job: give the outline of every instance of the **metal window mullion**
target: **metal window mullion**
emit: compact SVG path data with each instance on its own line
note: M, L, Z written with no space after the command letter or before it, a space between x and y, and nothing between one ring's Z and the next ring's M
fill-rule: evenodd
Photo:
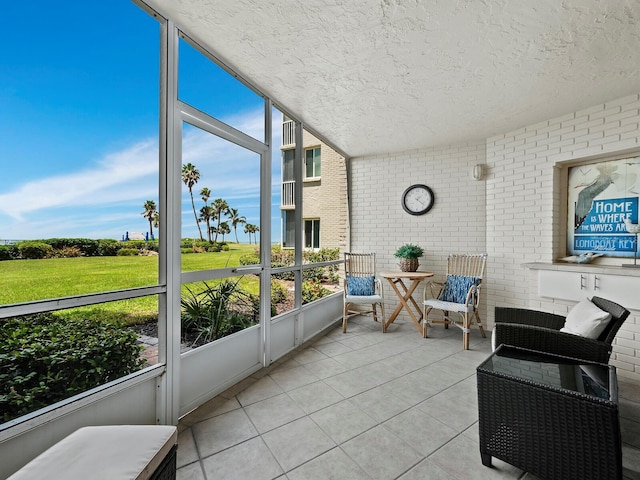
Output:
M265 143L267 147L261 156L260 169L261 176L260 185L260 227L261 231L260 240L261 264L263 268L260 278L260 322L262 330L262 362L265 367L270 364L271 352L271 250L271 236L272 162L271 150L272 142L272 117L273 111L271 101L266 98L264 107L265 133Z
M295 308L301 308L302 304L302 271L301 267L303 262L303 174L304 159L303 140L303 123L296 121L295 128L295 144L294 167L294 176L297 187L294 193L296 207L294 211L295 225L295 264L297 268L295 278Z
M161 274L166 282L167 288L166 296L161 304L162 322L164 342L160 351L167 364L167 372L159 383L158 408L158 423L176 424L179 416L180 330L180 296L181 286L180 282L181 266L180 250L181 224L181 170L182 126L180 117L177 113L178 31L172 20L167 22L164 40L163 71L164 85L162 97L165 103L163 110L165 116L166 130L164 134L164 142L159 143L165 147L165 156L161 171L161 195L165 198L164 206L161 210L161 244L162 265Z
M184 121L192 125L210 133L247 149L255 153L262 154L268 149L267 144L260 141L228 125L221 121L202 112L183 102L179 101L178 105L182 113L181 114Z

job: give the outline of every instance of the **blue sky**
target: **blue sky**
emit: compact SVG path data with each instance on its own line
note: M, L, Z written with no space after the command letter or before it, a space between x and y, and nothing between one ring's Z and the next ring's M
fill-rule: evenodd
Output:
M158 201L157 186L159 27L156 21L128 0L115 0L111 2L41 1L3 3L5 43L0 54L0 240L60 237L119 238L126 232L146 232L148 224L141 214L145 200ZM197 210L203 205L198 192L203 186L212 190L212 199L222 197L251 223L259 224L259 163L256 155L191 127L184 130L183 163L192 162L201 173L201 181L193 188ZM180 97L194 106L260 139L263 135L263 104L260 98L181 41ZM183 236L198 236L186 186L183 190ZM274 208L274 237L278 234L278 209ZM241 241L247 241L241 227L238 233ZM278 169L279 159L276 153L274 163ZM280 175L274 172L276 186Z

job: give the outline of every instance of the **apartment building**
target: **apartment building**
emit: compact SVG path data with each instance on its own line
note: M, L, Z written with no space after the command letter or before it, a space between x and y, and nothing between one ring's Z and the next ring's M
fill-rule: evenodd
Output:
M347 197L347 175L345 158L304 128L303 132L302 161L302 207L303 245L305 249L338 248L344 250L347 245L348 220ZM281 147L282 169L281 198L282 232L281 243L284 248L293 248L295 237L296 185L294 166L296 148L295 139L295 122L284 115L282 126L282 143Z

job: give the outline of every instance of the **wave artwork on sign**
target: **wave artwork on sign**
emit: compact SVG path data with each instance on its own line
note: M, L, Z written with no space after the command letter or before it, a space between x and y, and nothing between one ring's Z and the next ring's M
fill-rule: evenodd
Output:
M572 255L579 255L591 252L608 256L625 257L634 257L637 249L635 235L629 232L626 224L638 224L638 211L640 192L640 155L623 159L606 161L598 163L575 166L568 169L568 189L567 250Z

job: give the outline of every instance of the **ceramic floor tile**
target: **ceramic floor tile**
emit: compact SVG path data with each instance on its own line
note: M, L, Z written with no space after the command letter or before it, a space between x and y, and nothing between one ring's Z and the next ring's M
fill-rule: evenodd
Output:
M381 387L386 394L391 399L396 398L402 401L409 407L414 406L437 394L441 391L432 381L432 377L423 373L417 374L412 373L391 381Z
M265 376L243 391L237 394L237 399L243 407L283 393L283 389L269 376Z
M335 341L336 342L331 342L319 345L315 345L315 349L329 357L332 357L337 355L342 354L348 353L352 351L352 349L339 342Z
M181 419L181 423L190 426L203 420L240 408L242 408L236 397L231 398L229 399L221 396L217 396L212 399L188 414L185 417Z
M383 426L394 433L408 443L416 450L425 456L429 455L453 439L459 432L447 426L433 417L414 407L392 418L384 423Z
M358 369L345 372L323 380L326 383L339 393L348 398L363 392L379 385L379 378L369 372L362 372Z
M417 405L419 409L432 416L437 418L443 423L460 432L466 429L478 421L477 395L467 396L456 395L456 391L445 390Z
M296 361L302 365L315 361L322 360L328 358L326 354L321 352L320 350L312 346L310 346L297 353L294 357Z
M287 473L288 480L318 480L337 479L360 480L369 480L371 477L367 474L340 449L336 447L294 470Z
M324 379L347 371L347 367L332 358L327 358L327 359L309 363L305 364L304 368L320 379Z
M409 445L397 436L382 426L378 426L341 445L346 454L354 461L369 475L374 479L383 480L394 479L410 469L425 458Z
M287 471L291 470L335 447L336 445L320 428L307 417L304 417L300 419L278 428L263 435L263 439L282 467Z
M340 444L352 438L377 425L377 421L370 416L363 410L359 406L355 406L351 401L343 401L314 413L310 415L311 419L338 444Z
M451 475L433 463L428 459L426 459L397 479L399 480L426 480L424 479L433 480L459 480L458 478Z
M195 462L197 463L190 464L177 469L176 474L176 480L206 480L200 462Z
M322 381L319 381L288 392L289 396L308 414L310 414L321 409L344 400L344 397L328 385Z
M371 389L363 393L350 398L349 401L355 406L362 409L368 415L372 417L378 422L383 422L405 410L411 408L412 404L403 399L390 394L386 385Z
M339 354L332 357L337 361L342 364L348 369L355 369L363 366L368 365L379 360L375 356L369 352L361 350L353 350L346 353Z
M245 411L259 432L263 433L305 416L305 411L288 395L284 393L274 397L252 404L245 408Z
M286 392L319 380L315 375L301 365L282 371L274 372L269 376Z
M208 478L213 479L238 480L270 480L279 477L283 472L281 467L264 443L261 438L257 437L211 456L203 460L204 469Z
M324 337L312 340L310 352L301 347L240 382L180 420L177 479L184 480L252 478L274 478L278 480L386 478L404 480L428 479L433 480L500 479L541 480L494 458L491 470L481 464L478 448L477 391L475 369L490 353L490 341L481 338L478 331L472 331L470 351L463 351L461 332L456 328L445 329L440 325L430 329L430 338L421 338L408 318L399 318L386 335L368 315L350 320L348 333L343 335L339 324ZM640 388L620 379L620 412L623 446L624 480L640 480Z
M212 418L196 424L192 428L194 438L201 458L203 458L222 450L247 440L258 435L257 431L244 411L240 409L229 412Z
M499 460L494 458L492 464L492 468L487 467L482 464L480 456L478 441L474 441L464 435L460 435L428 457L430 461L437 465L443 470L457 478L468 480L518 479L522 476L523 472L515 467Z
M176 463L178 468L180 467L199 460L199 457L191 429L189 429L179 433L178 438L178 446Z

